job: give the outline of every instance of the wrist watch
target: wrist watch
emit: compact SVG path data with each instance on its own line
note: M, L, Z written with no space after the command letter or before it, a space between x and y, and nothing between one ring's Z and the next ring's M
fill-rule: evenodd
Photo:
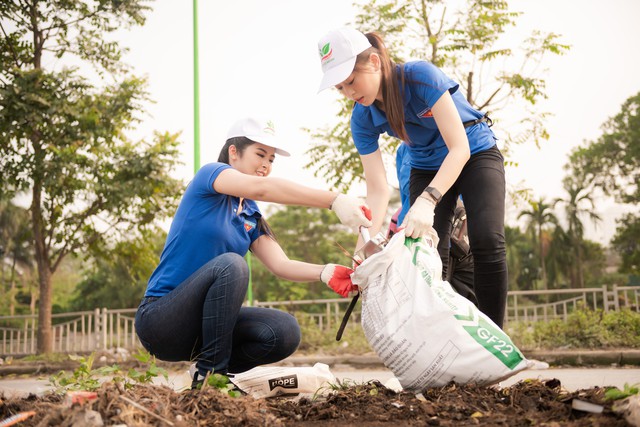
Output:
M439 203L442 198L442 194L434 187L429 186L425 188L425 189L421 195L421 197L429 197L434 203L436 205Z

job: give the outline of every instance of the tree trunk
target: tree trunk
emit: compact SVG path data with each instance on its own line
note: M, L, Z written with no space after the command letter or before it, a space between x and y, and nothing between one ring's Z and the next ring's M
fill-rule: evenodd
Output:
M46 235L41 206L42 200L42 183L36 178L33 185L31 210L34 239L35 257L38 273L39 293L38 316L37 349L37 354L49 353L53 351L52 330L52 288L51 279L52 273L50 265L49 255L46 243ZM38 145L34 144L35 157L42 155Z
M540 258L541 272L543 285L543 289L546 290L548 289L547 280L546 267L544 250L543 237L542 229L540 227L539 236L539 242Z
M9 309L9 315L12 316L15 314L15 305L16 301L15 294L16 284L15 286L16 259L15 251L12 262L10 282L9 301L10 304Z
M37 354L50 353L53 351L52 328L52 297L51 274L47 267L44 271L39 269L39 283L40 295L38 307L38 320L37 343Z
M577 242L576 252L577 262L577 277L578 285L580 288L584 288L583 268L582 261L582 254L580 242Z
M9 315L14 317L15 313L15 285L15 281L12 280L10 283L10 289L9 294L10 298L9 299Z

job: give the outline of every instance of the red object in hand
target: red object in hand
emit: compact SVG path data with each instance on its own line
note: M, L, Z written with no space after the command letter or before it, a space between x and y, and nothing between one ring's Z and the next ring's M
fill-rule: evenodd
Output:
M372 220L372 214L371 209L366 206L362 205L364 206L361 206L361 209L363 213L368 220Z
M329 286L334 291L343 297L348 297L349 293L353 291L357 291L358 289L356 285L354 285L350 277L354 270L347 267L335 264L327 264L321 272L321 280Z

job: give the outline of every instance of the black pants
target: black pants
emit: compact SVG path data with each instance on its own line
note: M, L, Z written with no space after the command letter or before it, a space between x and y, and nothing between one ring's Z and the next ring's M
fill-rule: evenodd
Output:
M474 261L474 288L478 302L479 309L495 322L498 326L502 327L505 313L508 282L504 228L505 204L505 182L504 159L498 148L495 146L485 151L472 155L454 184L442 198L435 210L434 227L440 239L438 248L443 264L443 277L446 277L446 270L449 256L450 234L457 200L460 194L466 210L469 242ZM412 169L410 180L410 199L411 205L430 183L437 172Z

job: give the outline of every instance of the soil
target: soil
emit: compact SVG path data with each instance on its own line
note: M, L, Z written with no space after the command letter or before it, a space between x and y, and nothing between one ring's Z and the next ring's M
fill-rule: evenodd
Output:
M103 425L136 426L273 426L378 426L396 424L404 426L608 426L629 426L621 415L613 412L611 403L604 400L605 389L599 387L569 392L562 388L559 380L528 380L503 388L449 385L439 388L426 389L419 395L404 392L396 393L376 381L363 384L343 386L323 397L280 397L265 399L255 399L249 396L231 397L212 387L201 390L177 392L166 386L138 385L126 390L119 385L111 382L103 384L95 400L70 406L64 396L50 394L42 397L12 398L0 397L0 425L5 418L21 412L35 411L35 415L21 422L18 426L99 426ZM574 398L604 406L602 414L582 412L571 409Z

